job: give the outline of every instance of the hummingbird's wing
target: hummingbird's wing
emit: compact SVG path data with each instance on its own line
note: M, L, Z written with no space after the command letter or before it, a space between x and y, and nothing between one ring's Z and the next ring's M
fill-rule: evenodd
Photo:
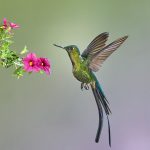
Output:
M89 57L88 55L87 61L88 65L91 70L96 72L97 71L98 71L102 63L116 50L128 37L129 36L126 36L122 37L116 40L105 47L104 48L93 55Z
M95 38L93 40L87 47L83 52L81 56L84 58L86 58L90 56L92 56L96 53L102 50L102 49L105 45L106 40L107 41L109 34L107 32L103 32L105 33L102 33Z

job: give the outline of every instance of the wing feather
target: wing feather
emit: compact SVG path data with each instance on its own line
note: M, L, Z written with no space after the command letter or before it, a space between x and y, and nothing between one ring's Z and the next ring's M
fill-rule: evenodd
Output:
M95 38L93 40L83 52L81 56L85 58L86 58L93 55L99 51L105 46L105 42L107 41L109 34L107 32L103 32L105 33L102 33Z
M129 36L125 36L123 37L122 37L116 40L105 47L101 50L96 52L94 55L90 56L88 56L89 58L89 62L88 60L89 66L89 67L91 70L96 72L97 71L98 71L101 65L119 46L120 48L120 46L128 37Z

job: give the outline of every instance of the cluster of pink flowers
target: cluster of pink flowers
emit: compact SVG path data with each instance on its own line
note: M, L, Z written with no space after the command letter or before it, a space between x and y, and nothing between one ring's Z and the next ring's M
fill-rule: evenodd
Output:
M3 20L3 26L1 26L5 29L11 29L9 30L13 29L21 27L20 26L14 23L7 21L7 19L5 17Z
M50 75L50 68L51 68L49 60L46 58L38 58L35 53L29 53L24 59L23 57L24 70L28 72L36 72L43 71L47 74Z

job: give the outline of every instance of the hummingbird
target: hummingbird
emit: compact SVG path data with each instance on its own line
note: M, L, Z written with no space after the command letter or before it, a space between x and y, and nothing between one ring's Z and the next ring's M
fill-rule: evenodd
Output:
M100 85L100 84L95 75L94 72L96 72L100 69L103 62L125 41L128 37L129 36L124 36L118 39L107 45L106 44L107 39L108 41L109 33L105 32L100 34L92 40L92 41L83 52L81 55L79 49L76 45L71 45L63 47L55 44L53 45L55 46L65 50L68 54L72 64L72 72L74 76L77 80L81 82L81 90L86 89L84 90L88 90L90 86L91 87L98 109L99 118L99 122L97 131L95 139L95 142L98 143L99 141L103 125L103 114L105 113L107 117L108 127L109 141L109 145L111 148L111 137L110 126L109 117L108 117L111 113L110 106L109 108L109 103Z

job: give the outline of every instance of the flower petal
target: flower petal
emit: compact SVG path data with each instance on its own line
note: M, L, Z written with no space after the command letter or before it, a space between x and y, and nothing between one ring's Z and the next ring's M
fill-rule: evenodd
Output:
M5 17L3 20L3 23L6 27L7 23L7 19Z
M39 58L38 60L38 64L39 68L45 72L45 73L49 75L50 73L50 64L48 59L46 58Z
M37 58L35 53L31 53L27 54L27 56L23 59L24 69L28 72L33 72L31 71L36 72L40 71L40 68L39 68L37 63L38 61L37 62L38 58ZM32 61L32 66L31 64Z
M14 23L10 22L9 24L12 29L17 28L21 27L20 26Z

